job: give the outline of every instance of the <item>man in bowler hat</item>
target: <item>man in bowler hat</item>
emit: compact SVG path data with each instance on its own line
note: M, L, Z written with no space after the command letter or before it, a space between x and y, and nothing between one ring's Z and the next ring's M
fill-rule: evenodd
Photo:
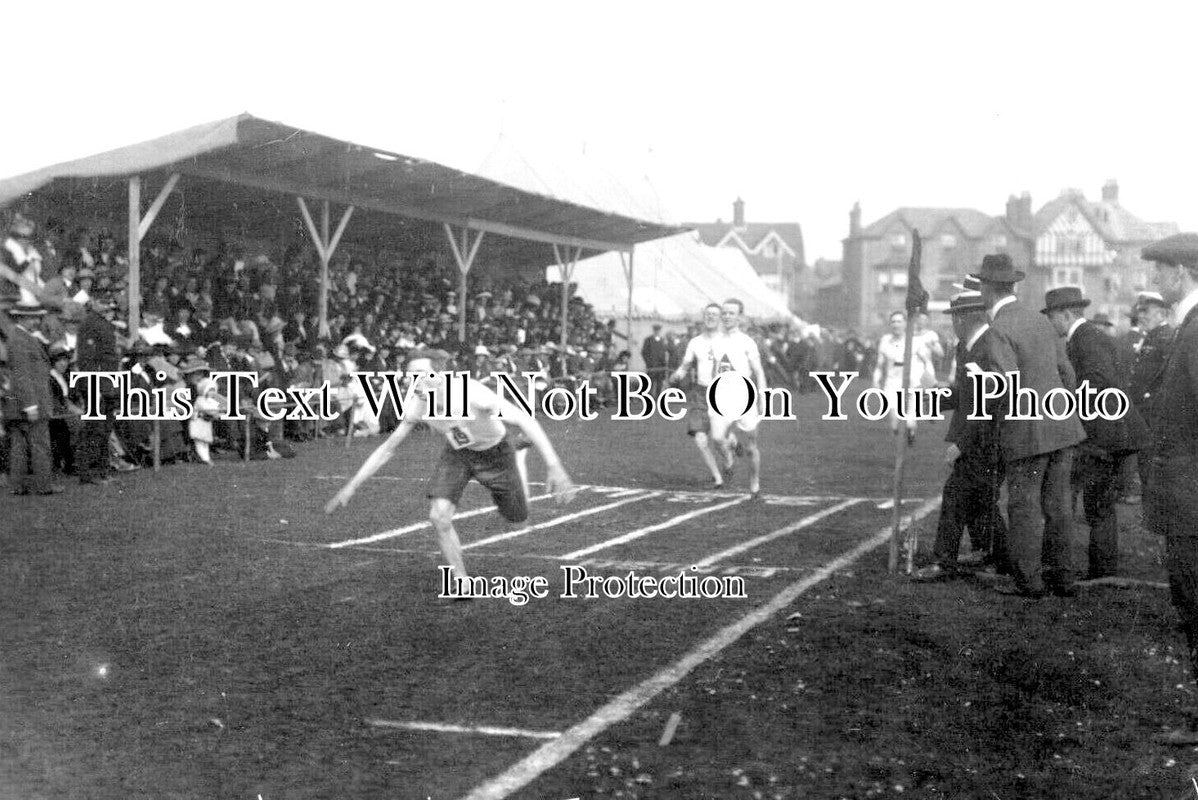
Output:
M1003 572L1009 572L1002 557L1005 550L1006 526L997 505L1002 474L997 420L971 419L974 403L974 382L971 376L977 372L995 370L989 355L990 325L981 295L978 291L964 291L952 297L949 309L957 338L955 382L942 407L954 411L947 434L946 461L951 462L951 472L943 487L941 510L933 554L936 562L916 571L913 580L927 581L963 575L958 559L962 535L968 527L973 552L985 554Z
M1000 443L1008 487L1008 559L1015 587L999 591L1037 599L1050 593L1067 596L1074 593L1070 556L1071 520L1070 483L1073 449L1086 435L1076 416L1065 420L1013 418L1005 414L999 425ZM1008 254L985 255L978 276L982 284L981 293L991 320L990 359L999 373L1019 372L1021 388L1032 390L1039 399L1055 388L1073 390L1077 385L1062 343L1046 318L1017 301L1013 287L1026 276L1015 268Z
M1081 420L1087 436L1077 452L1077 472L1081 480L1086 521L1090 528L1088 579L1116 576L1117 572L1118 548L1116 505L1121 488L1124 465L1131 456L1142 448L1147 438L1146 426L1135 407L1130 405L1122 419L1111 420L1098 416L1091 420ZM1085 319L1082 310L1090 304L1079 287L1059 287L1047 292L1043 312L1056 331L1066 342L1066 351L1079 383L1087 382L1094 391L1121 389L1128 384L1127 365L1118 355L1115 340L1096 323Z

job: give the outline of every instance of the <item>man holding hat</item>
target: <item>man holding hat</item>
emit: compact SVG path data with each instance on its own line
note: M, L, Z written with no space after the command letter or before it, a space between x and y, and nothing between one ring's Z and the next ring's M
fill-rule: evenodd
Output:
M952 393L941 406L954 411L947 435L946 462L951 463L951 472L943 488L941 510L933 553L935 562L916 571L914 580L927 581L960 574L958 556L962 535L968 527L973 553L987 553L1006 570L1001 560L1005 546L1006 526L998 507L999 488L1003 480L997 420L970 419L974 403L974 383L971 375L980 371L993 371L995 366L990 359L990 324L980 291L963 291L951 298L947 312L951 314L953 327L958 339L955 380Z
M548 467L547 486L560 503L570 502L576 490L539 422L473 379L468 381L466 390L454 393L450 402L446 389L451 355L443 350L418 350L413 353L407 370L416 382L415 392L398 427L324 508L327 514L346 504L361 485L383 466L420 421L446 438L446 445L431 478L428 493L430 501L429 519L437 534L441 551L455 578L468 578L453 520L463 492L473 478L489 490L499 513L510 522L523 522L529 517L525 483L517 465L516 453L507 437L506 421L519 428L538 450ZM439 417L427 416L435 409Z
M7 311L13 322L8 329L7 347L12 387L11 396L5 399L4 416L10 437L9 470L10 492L17 495L62 493L63 487L51 484L52 463L49 423L54 405L50 389L52 366L43 343L37 336L47 310L35 303L19 303Z
M1007 555L1014 580L1014 589L1002 591L1037 599L1048 594L1073 595L1070 553L1072 518L1070 491L1073 447L1086 437L1078 419L1014 419L1004 416L999 423L1000 443L1007 483L1009 529ZM982 283L981 294L991 321L990 359L998 373L1018 372L1022 389L1031 389L1038 398L1055 389L1075 389L1075 377L1060 340L1048 319L1018 302L1013 288L1026 274L1015 268L1008 254L985 255L978 277Z
M1178 612L1187 640L1192 675L1198 680L1198 491L1198 369L1198 233L1179 233L1143 249L1142 259L1154 262L1154 283L1164 303L1174 305L1178 329L1157 390L1151 398L1153 453L1144 488L1144 521L1151 531L1166 538L1166 560L1173 603ZM1165 742L1182 745L1198 744L1198 717L1185 729L1174 730L1165 735Z
M1111 420L1100 417L1081 421L1087 436L1077 454L1086 519L1090 529L1088 579L1111 577L1117 575L1118 547L1116 504L1120 491L1123 468L1126 460L1142 448L1147 438L1146 428L1138 411L1132 405L1122 419ZM1128 384L1126 369L1118 355L1115 341L1099 325L1085 319L1081 311L1090 304L1079 287L1061 287L1047 291L1043 312L1058 334L1066 340L1066 352L1079 382L1087 382L1092 389L1099 392L1111 388L1120 390Z

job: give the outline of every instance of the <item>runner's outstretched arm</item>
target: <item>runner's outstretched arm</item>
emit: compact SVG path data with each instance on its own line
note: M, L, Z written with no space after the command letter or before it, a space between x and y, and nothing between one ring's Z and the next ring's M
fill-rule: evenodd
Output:
M325 514L331 513L339 507L346 506L358 487L376 473L392 456L399 445L407 436L414 426L414 422L409 418L403 420L397 428L367 459L358 471L337 493L325 506Z

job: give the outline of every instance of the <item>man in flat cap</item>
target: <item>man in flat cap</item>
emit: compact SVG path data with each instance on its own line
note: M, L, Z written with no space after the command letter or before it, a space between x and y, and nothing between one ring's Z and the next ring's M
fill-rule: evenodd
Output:
M1165 538L1171 596L1187 640L1192 675L1198 680L1198 490L1198 378L1198 234L1184 232L1143 248L1142 258L1154 262L1154 284L1164 303L1173 304L1178 328L1158 389L1151 399L1153 450L1144 490L1144 520L1149 529ZM1187 727L1165 733L1164 741L1184 746L1198 743L1198 718L1192 718Z
M547 486L560 503L570 502L576 490L540 424L481 383L469 379L465 391L454 392L450 402L445 388L449 379L450 354L442 350L414 350L407 371L416 382L416 390L397 429L368 458L360 469L325 506L326 514L346 505L357 489L390 459L398 447L420 421L445 437L447 444L431 477L428 492L430 503L429 516L443 555L455 578L468 578L453 518L465 488L472 478L488 489L499 513L510 522L524 522L528 516L527 484L517 464L517 455L507 436L506 421L517 427L537 449L548 467ZM435 403L438 417L429 417Z
M1076 416L1065 420L1042 419L1015 419L1005 415L1000 423L1000 439L1008 490L1008 556L1015 588L1001 591L1037 599L1049 593L1068 596L1074 593L1070 554L1072 520L1070 490L1073 449L1086 435ZM1015 268L1008 254L986 255L977 274L982 284L981 293L991 319L990 358L999 373L1018 372L1022 388L1031 389L1038 398L1055 389L1073 390L1077 384L1062 342L1047 319L1016 300L1014 287L1026 274Z
M1112 420L1101 417L1082 421L1087 437L1077 452L1077 472L1081 481L1086 520L1090 529L1088 579L1111 577L1117 575L1118 549L1116 506L1121 487L1124 463L1143 447L1147 439L1147 429L1138 411L1132 405L1121 419ZM1095 392L1110 389L1122 390L1129 382L1125 364L1119 357L1115 341L1099 325L1083 317L1083 309L1090 304L1079 287L1059 287L1046 292L1044 313L1058 334L1066 340L1066 351L1079 383L1086 381Z
M951 464L951 472L942 490L942 504L933 553L934 563L917 570L913 578L919 582L962 575L958 559L962 535L968 527L972 552L987 554L1001 572L1009 572L1004 560L1006 526L998 507L999 488L1002 481L998 420L970 419L974 404L974 385L971 375L979 371L993 371L995 366L990 360L990 324L980 291L963 291L952 297L948 310L958 339L955 380L952 393L941 406L954 411L947 435L946 461Z

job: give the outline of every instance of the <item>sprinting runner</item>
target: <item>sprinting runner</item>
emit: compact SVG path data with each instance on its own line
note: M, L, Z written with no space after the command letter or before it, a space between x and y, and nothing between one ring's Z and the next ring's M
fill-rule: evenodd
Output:
M710 303L703 309L703 332L689 341L680 365L669 378L669 383L677 383L684 380L689 370L694 369L694 383L687 391L687 432L693 439L713 479L713 488L719 489L724 487L724 475L711 448L709 437L711 432L711 421L706 395L708 387L714 378L716 366L716 341L723 338L720 303ZM730 471L733 462L731 453L726 453L725 470Z
M754 340L741 330L744 306L742 301L731 297L721 305L721 317L725 335L715 341L715 380L724 373L732 372L748 378L757 388L757 402L738 419L718 414L711 414L711 438L725 459L730 459L734 451L742 449L749 459L749 489L753 500L760 496L760 454L757 430L763 414L767 384L758 346Z
M463 491L472 478L490 491L498 512L509 522L523 522L528 516L526 486L519 469L515 449L507 439L505 421L510 421L537 449L548 466L547 486L561 504L571 501L576 490L540 424L479 382L469 378L465 393L454 382L453 407L445 410L446 398L435 396L447 386L449 354L440 350L415 351L407 367L418 383L398 428L367 459L359 470L325 506L326 514L346 505L357 489L390 459L398 447L419 421L445 436L447 444L433 473L428 492L430 500L429 518L436 533L442 553L457 578L468 578L453 520ZM429 417L434 409L442 417L457 417L453 419ZM504 419L495 418L500 411Z

